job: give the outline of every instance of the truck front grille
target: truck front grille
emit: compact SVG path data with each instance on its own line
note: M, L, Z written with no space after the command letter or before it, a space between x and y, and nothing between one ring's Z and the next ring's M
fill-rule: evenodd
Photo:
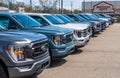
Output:
M81 31L78 31L78 34L77 34L79 38L83 36L82 35Z
M88 29L85 29L84 32L83 37L86 37L88 34Z
M100 23L99 25L98 23L97 27L101 27Z
M32 43L32 57L34 58L38 58L39 57L48 51L48 44L45 40L45 42L38 42Z
M86 29L79 31L81 30L75 30L74 33L74 35L75 33L78 38L85 37L89 34L89 29L88 28Z
M70 35L66 35L66 43L68 43L72 41L73 39L73 34L68 34Z

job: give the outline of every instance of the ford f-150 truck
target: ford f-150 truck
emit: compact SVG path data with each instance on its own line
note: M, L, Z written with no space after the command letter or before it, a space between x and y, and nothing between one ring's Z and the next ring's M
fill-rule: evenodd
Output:
M4 28L1 25L0 28L0 78L31 78L37 78L37 75L42 72L45 68L49 66L50 62L49 48L48 41L46 36L41 34L31 33L21 31L17 30L18 31L11 30L9 31Z
M79 25L79 24L83 26L88 26L88 32L90 35L91 37L92 35L92 28L91 23L87 22L72 22L67 18L65 17L61 14L54 14L54 15L66 23L70 24L74 24Z
M99 22L95 21L88 21L84 18L77 14L68 14L70 15L66 15L68 16L74 20L74 21L79 22L90 22L90 24L91 22L93 37L96 32L100 32L101 31L101 27Z
M74 51L73 37L73 32L71 30L63 28L52 26L46 26L42 25L35 20L28 16L24 14L18 13L0 13L0 22L2 22L2 26L6 27L7 29L11 29L25 31L37 33L41 33L47 36L50 50L51 59L54 58L62 58L66 56L70 53Z
M76 49L81 48L79 47L84 47L88 42L90 38L89 27L85 24L80 24L68 23L64 23L62 20L51 14L46 14L32 13L26 13L29 15L33 18L39 22L41 22L41 23L45 25L46 24L47 25L58 26L59 27L71 29L73 32L73 39L75 46ZM45 22L42 23L41 20Z
M96 18L93 14L87 13L81 13L83 14L78 14L81 16L86 18L86 16L89 20L86 21L96 21L100 23L101 31L105 30L106 26L107 25L105 20L103 20Z

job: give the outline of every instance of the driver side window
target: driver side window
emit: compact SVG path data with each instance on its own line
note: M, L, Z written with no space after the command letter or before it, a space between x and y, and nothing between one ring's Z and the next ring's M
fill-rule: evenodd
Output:
M48 26L49 24L47 21L40 17L36 16L30 16L37 21L44 26Z
M8 29L18 29L16 23L12 21L12 20L7 17L3 16L0 16L0 25Z
M9 19L2 17L0 17L0 25L5 27L6 28L10 27L9 26Z

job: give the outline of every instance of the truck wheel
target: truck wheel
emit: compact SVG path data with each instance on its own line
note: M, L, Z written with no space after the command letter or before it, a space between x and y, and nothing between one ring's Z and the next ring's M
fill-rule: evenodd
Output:
M51 61L53 61L51 50L50 48L49 48L50 60Z
M93 27L92 29L92 37L94 37L95 36L94 29Z
M8 78L7 73L2 65L0 63L0 78Z

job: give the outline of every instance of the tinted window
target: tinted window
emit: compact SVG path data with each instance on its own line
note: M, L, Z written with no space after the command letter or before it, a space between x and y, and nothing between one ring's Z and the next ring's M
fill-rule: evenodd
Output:
M21 24L26 28L31 27L40 27L42 25L37 22L37 21L26 15L14 15L13 18L14 18Z
M106 17L104 15L100 14L101 17Z
M78 18L73 15L67 15L76 21L80 21Z
M96 18L98 18L98 16L94 15L92 15Z
M6 28L10 27L9 26L9 22L10 22L8 18L4 17L0 17L0 25L5 27Z
M55 15L58 17L66 23L69 23L70 21L68 19L61 15Z
M82 17L76 14L74 15L82 21L84 21L86 20Z
M41 24L43 25L41 26L48 26L50 24L48 22L41 17L37 16L30 16L37 21Z
M106 14L103 15L106 17L112 17Z
M99 18L100 17L102 17L98 15L100 14L93 14Z
M51 15L45 15L43 16L51 22L51 23L56 24L64 24L64 22L56 17Z
M84 15L86 16L92 20L95 19L93 16L89 15Z
M90 18L88 18L88 17L84 15L79 15L82 17L86 19L86 20L90 20Z
M62 15L71 21L71 22L75 22L75 20L64 14Z
M0 16L0 25L7 29L18 29L18 28L17 24L7 17L5 16Z

